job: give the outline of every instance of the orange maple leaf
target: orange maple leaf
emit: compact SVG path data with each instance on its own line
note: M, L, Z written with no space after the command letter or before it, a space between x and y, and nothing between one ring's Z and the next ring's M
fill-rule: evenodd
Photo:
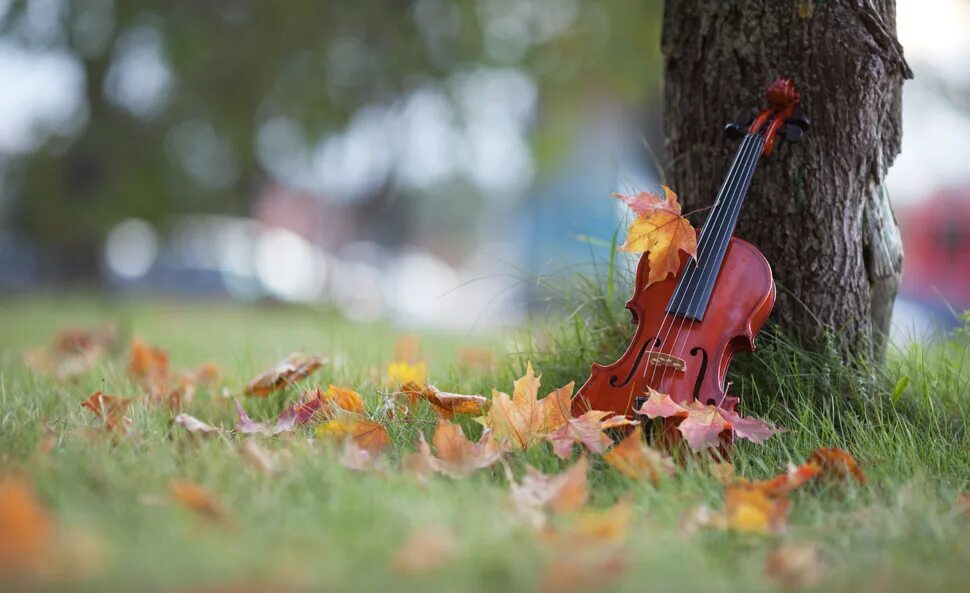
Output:
M170 495L172 499L183 507L201 516L213 521L220 522L227 521L229 517L228 513L220 502L206 489L192 482L184 481L175 481L170 486Z
M696 451L719 446L720 436L724 431L731 431L738 437L743 438L759 443L776 433L784 431L755 418L745 418L733 411L729 411L712 404L702 404L696 400L683 404L674 401L670 395L660 393L648 387L649 397L636 412L651 418L659 417L680 419L677 429L681 432L689 446Z
M12 476L0 478L0 575L17 575L40 568L53 537L53 521L49 513L37 500L32 489L20 479Z
M569 513L582 509L589 497L587 471L588 465L584 454L574 465L562 473L551 475L544 474L531 466L526 466L526 473L520 482L515 481L508 466L506 466L506 477L509 481L512 499L518 509L538 527L544 524L544 517L540 511L546 509L559 513Z
M574 444L579 443L585 446L595 453L602 453L613 443L612 439L602 432L608 428L619 426L614 415L604 421L605 416L609 416L613 413L596 410L591 410L576 418L570 418L558 429L547 435L546 439L552 443L554 453L561 458L566 459L572 454Z
M671 475L674 471L674 464L671 458L659 451L648 446L644 441L642 428L638 425L633 431L603 456L604 460L629 478L636 480L645 479L656 485L660 482L661 476Z
M681 251L695 258L697 250L696 233L688 220L681 215L681 209L675 193L663 185L664 198L645 192L633 197L618 196L632 208L638 215L629 228L625 242L620 249L627 252L640 253L647 253L649 264L647 286L664 279L669 275L677 272L681 264Z
M374 454L378 453L390 444L390 436L386 428L378 422L368 419L357 414L342 412L317 428L317 434L332 439L352 439L355 444L362 449Z
M818 448L808 457L807 464L816 464L820 470L819 479L837 482L844 482L850 478L854 479L860 484L864 484L867 479L850 453L840 448Z
M134 399L105 394L100 391L96 391L80 405L89 410L102 420L104 429L110 432L117 428L128 429L132 421L125 416L125 412Z
M487 415L475 419L494 432L496 440L508 442L524 451L547 434L565 424L571 416L570 405L573 386L572 382L539 400L538 393L540 382L533 369L532 364L528 362L526 374L514 382L514 391L511 397L505 393L493 390L492 405Z
M464 434L460 425L442 419L438 422L432 441L435 447L436 455L432 454L431 449L424 437L423 433L419 433L418 448L418 458L410 460L407 464L419 475L425 470L435 471L453 477L464 477L479 469L488 467L499 461L504 453L504 448L495 440L493 432L487 429L483 433L478 442L470 441Z

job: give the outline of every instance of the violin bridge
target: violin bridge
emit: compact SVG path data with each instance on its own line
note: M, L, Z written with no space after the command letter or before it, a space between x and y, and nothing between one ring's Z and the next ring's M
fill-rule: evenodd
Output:
M656 352L648 353L647 362L656 366L671 367L678 371L685 372L687 364L685 360L666 353Z

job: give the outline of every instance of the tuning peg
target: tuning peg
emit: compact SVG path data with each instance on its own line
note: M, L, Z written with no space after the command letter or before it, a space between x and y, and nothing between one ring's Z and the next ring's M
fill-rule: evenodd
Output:
M749 127L753 123L756 116L755 112L750 109L744 109L740 110L734 120L736 123L745 128Z
M731 140L741 140L745 135L746 128L739 124L733 122L726 125L723 132L725 137Z
M785 124L779 131L785 141L790 143L797 142L802 136L804 132L803 128L793 121Z
M788 119L786 123L796 126L803 131L807 131L811 127L811 123L810 119L802 114L796 114L795 116Z

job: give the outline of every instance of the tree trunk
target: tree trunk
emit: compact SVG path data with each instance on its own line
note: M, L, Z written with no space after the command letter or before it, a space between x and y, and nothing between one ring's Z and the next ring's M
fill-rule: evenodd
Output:
M902 252L899 234L883 183L886 172L901 148L901 83L912 76L895 35L895 0L700 0L666 0L663 29L667 182L681 197L687 211L710 206L738 143L723 138L721 130L742 109L763 107L765 86L779 76L793 77L801 93L801 107L813 125L798 144L777 144L774 154L760 162L735 234L759 247L772 265L779 294L772 318L784 331L797 335L810 347L819 345L827 327L834 329L841 346L854 353L881 356L899 279Z

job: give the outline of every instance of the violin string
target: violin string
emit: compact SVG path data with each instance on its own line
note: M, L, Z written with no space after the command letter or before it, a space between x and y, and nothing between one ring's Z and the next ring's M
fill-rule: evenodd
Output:
M722 211L715 210L713 219L703 226L698 241L699 248L697 257L692 268L685 279L683 289L678 296L678 300L666 312L657 332L658 337L663 333L666 322L670 319L671 323L664 338L658 343L654 342L657 346L651 345L647 358L648 362L656 347L662 348L675 320L671 312L677 310L690 291L690 285L697 269L697 265L703 257L710 234L717 225ZM753 143L754 136L748 135L738 150L730 168L730 173L722 185L714 202L715 208L725 199L725 195L732 192L741 168L736 165L745 162L749 156L749 148ZM658 364L653 367L648 385L652 385ZM646 376L647 368L652 365L644 365L642 376Z
M676 312L690 293L691 285L697 270L699 263L703 260L709 240L710 234L715 231L724 210L717 208L734 190L738 176L744 168L743 164L750 156L749 149L752 137L748 135L742 143L729 170L729 174L723 183L714 202L713 218L702 227L698 242L698 254L694 261L694 266L688 271L680 290L675 290L676 301L667 309L657 332L659 344L655 341L659 348L663 347L676 319ZM647 385L652 385L658 364L654 365ZM671 324L664 335L664 326L669 318ZM646 376L647 365L644 365L643 376ZM649 354L655 353L652 346Z
M745 172L739 180L741 184L732 200L732 204L725 210L724 228L713 236L714 247L712 253L716 254L722 250L726 250L733 233L731 232L732 221L736 221L740 206L746 195L754 170L760 158L760 153L765 142L756 142L754 157L745 166ZM721 266L710 265L701 271L698 287L705 287L716 281ZM677 343L686 321L686 317L682 317L677 331L674 335L674 345L671 350L677 347ZM682 357L687 345L686 339L677 349L676 358ZM703 289L698 291L696 296L701 297L707 291ZM687 310L690 310L694 305L693 294Z

